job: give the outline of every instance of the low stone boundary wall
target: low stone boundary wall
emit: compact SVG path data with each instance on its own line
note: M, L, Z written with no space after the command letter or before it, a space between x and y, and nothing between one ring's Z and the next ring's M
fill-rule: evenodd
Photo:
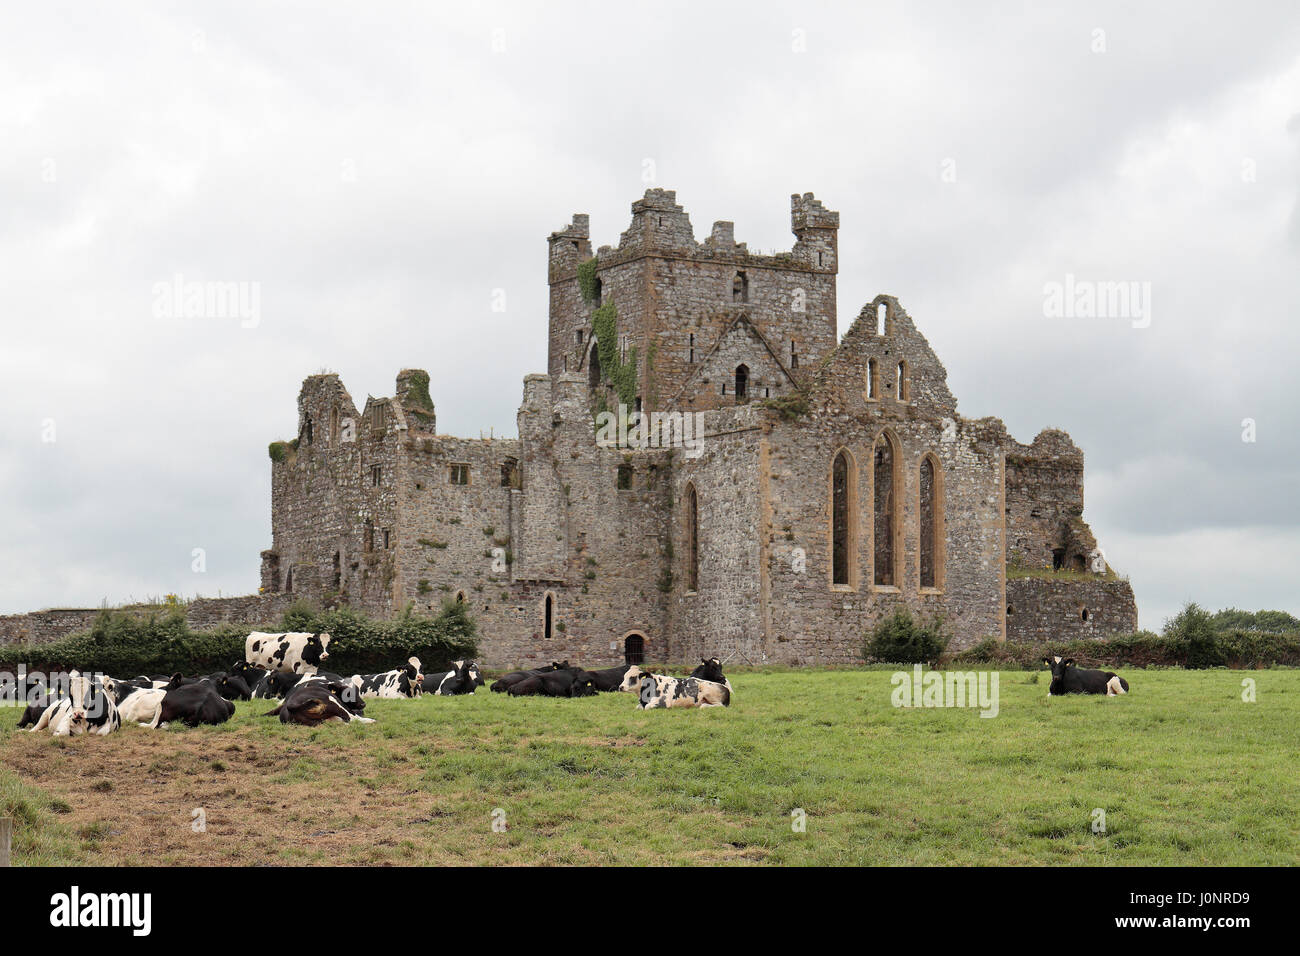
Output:
M298 595L274 593L217 598L196 598L184 607L187 625L194 630L206 630L225 623L251 627L274 624ZM17 643L44 644L90 628L102 608L83 609L51 609L23 614L0 616L0 645ZM166 608L160 605L125 605L116 610L139 613L162 613Z

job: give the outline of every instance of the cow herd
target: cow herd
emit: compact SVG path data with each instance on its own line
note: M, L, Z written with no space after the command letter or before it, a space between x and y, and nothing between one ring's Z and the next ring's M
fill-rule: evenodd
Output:
M723 674L721 662L715 657L702 660L689 677L677 678L651 673L634 664L594 671L571 665L567 660L536 669L510 672L494 682L489 689L515 696L537 696L571 697L592 696L604 691L619 691L637 693L639 709L728 706L731 698L731 685Z
M253 632L246 640L245 658L224 671L200 677L157 675L120 679L84 674L74 670L55 681L32 680L23 688L26 707L17 727L34 731L50 730L56 736L111 733L127 722L155 729L176 722L192 727L225 723L235 714L234 700L279 700L278 705L264 715L278 717L281 722L315 726L327 721L372 723L364 714L366 699L398 699L471 694L485 682L475 660L456 660L449 669L425 674L417 656L389 671L345 677L322 668L329 657L330 634ZM648 672L636 664L591 671L565 661L507 674L493 683L490 690L516 696L585 697L604 692L636 693L640 709L729 706L732 691L717 658L704 659L688 677L677 678Z

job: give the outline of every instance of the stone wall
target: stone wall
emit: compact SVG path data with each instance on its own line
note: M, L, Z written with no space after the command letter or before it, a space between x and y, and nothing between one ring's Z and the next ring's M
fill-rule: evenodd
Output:
M1021 577L1007 580L1007 639L1014 642L1067 641L1103 638L1136 631L1138 625L1135 598L1129 582L1115 579L1082 580L1066 578Z
M277 626L280 618L293 601L293 595L275 594L260 594L221 598L196 598L183 607L187 624L194 631L206 630L227 623L251 628L262 626ZM103 608L87 609L54 609L15 615L0 616L0 644L43 644L89 629ZM158 605L125 605L119 610L142 614L164 612L165 608Z

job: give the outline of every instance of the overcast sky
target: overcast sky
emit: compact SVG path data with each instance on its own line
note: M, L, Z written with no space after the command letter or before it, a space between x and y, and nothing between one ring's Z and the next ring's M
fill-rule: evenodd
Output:
M257 589L259 552L270 545L268 441L294 437L300 380L323 369L339 372L355 400L391 393L400 367L427 368L442 433L513 435L523 375L546 370L546 234L588 211L594 244L615 244L647 184L674 189L702 239L715 219L730 219L751 250L789 249L789 194L811 190L840 215L839 331L876 292L897 294L944 362L964 416L998 415L1026 443L1043 427L1066 428L1086 453L1086 514L1113 567L1132 578L1144 627L1156 628L1184 602L1300 611L1300 388L1295 377L1300 334L1300 9L1294 3L1040 4L678 4L351 4L8 4L0 37L0 551L0 612ZM1043 290L1070 275L1079 283L1149 282L1150 315L1050 317ZM171 316L157 285L182 280L239 282L259 296L256 319ZM193 549L204 548L206 571L193 571Z

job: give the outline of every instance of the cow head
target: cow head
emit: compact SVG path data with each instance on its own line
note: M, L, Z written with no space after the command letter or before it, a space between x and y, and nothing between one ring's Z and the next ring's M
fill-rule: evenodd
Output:
M464 673L465 677L470 681L471 690L479 686L483 686L484 680L478 666L476 661L470 660L465 662Z
M1059 656L1043 657L1043 661L1051 670L1053 680L1059 680L1064 676L1068 668L1075 666L1075 660L1071 658L1063 658Z
M80 733L88 727L91 720L101 718L107 713L108 701L106 690L100 681L87 677L76 671L71 671L69 677L70 721L72 733Z
M628 668L624 674L623 680L617 690L624 692L636 692L639 688L642 676L646 673L638 665L633 665Z
M308 664L318 666L323 662L328 659L329 655L327 648L332 637L327 633L317 633L310 636L305 642L302 653L302 660Z
M567 659L561 662L552 661L545 670L552 671L567 670L570 666L569 662Z
M723 675L721 661L717 658L701 658L701 664L692 671L691 677L719 683L723 683L726 679Z
M405 668L405 672L409 679L418 683L423 681L422 665L418 657L411 656L408 660L407 664Z
M595 675L589 671L580 671L570 685L569 690L569 697L576 697L595 696L599 693L595 683Z

